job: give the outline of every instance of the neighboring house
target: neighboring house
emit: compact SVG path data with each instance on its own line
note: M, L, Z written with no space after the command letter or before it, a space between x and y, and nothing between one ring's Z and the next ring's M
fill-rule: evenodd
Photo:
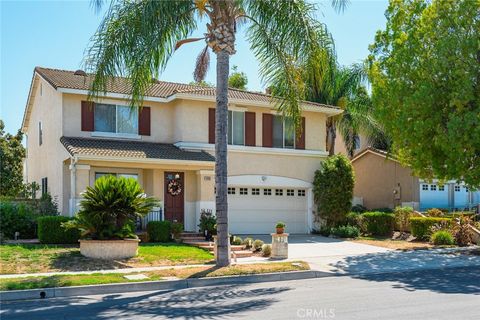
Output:
M374 148L368 147L355 155L352 161L355 173L354 202L361 204L370 209L400 206L411 206L422 211L432 208L442 208L452 210L462 210L472 208L477 208L480 204L480 191L471 192L464 184L458 184L454 181L449 181L442 185L438 181L428 182L414 176L411 169L403 166L394 158L388 156L386 152Z
M342 154L348 157L349 157L343 138L342 134L337 129L337 135L335 141L335 154ZM354 155L363 150L369 146L368 141L368 139L362 134L360 134L355 137L355 148Z
M82 192L99 177L106 174L136 178L148 194L161 200L165 219L183 222L187 231L197 230L201 210L215 208L214 181L215 89L160 81L155 82L145 98L143 110L131 110L128 105L129 85L125 78L117 78L109 84L107 93L94 103L86 102L91 77L80 71L68 71L36 67L34 73L21 129L27 136L26 176L29 182L36 181L42 186L41 191L50 193L58 199L59 207L64 215L72 215L77 211ZM296 137L290 122L277 115L269 95L229 89L228 174L229 220L230 232L240 234L270 233L277 221L285 221L290 233L306 233L311 229L314 209L312 191L313 175L327 155L325 148L326 118L341 113L338 108L315 103L302 103L303 134Z

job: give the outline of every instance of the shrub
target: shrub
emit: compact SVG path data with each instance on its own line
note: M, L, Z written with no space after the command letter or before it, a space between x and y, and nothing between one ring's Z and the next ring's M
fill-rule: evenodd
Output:
M198 224L201 233L205 234L205 231L207 231L208 235L215 235L216 233L216 218L212 211L210 210L202 209L200 215L200 221L199 226Z
M363 213L367 211L368 209L362 205L358 204L353 206L352 205L351 212L359 213Z
M80 231L76 229L66 229L62 227L62 224L69 221L72 221L72 218L67 217L63 216L45 216L43 217L39 217L37 221L38 223L38 237L40 242L44 244L57 244L78 243L78 239L80 238Z
M247 237L243 239L242 245L244 245L246 249L250 249L252 247L254 239L250 237Z
M317 230L313 230L312 233L315 234L319 234L323 236L327 237L331 235L331 230L332 228L328 226L324 225L323 225Z
M172 223L169 221L150 221L147 225L147 231L148 237L150 242L167 242L171 240L170 237L172 227Z
M348 225L343 226L335 227L331 229L331 233L336 236L342 238L356 238L360 235L360 231L357 227Z
M462 216L457 220L459 221L454 221L452 231L455 237L455 242L460 246L466 246L473 242L473 231L470 226L473 226L473 222L471 218L468 216Z
M477 216L475 212L461 211L458 212L456 212L446 215L449 217L455 218L468 217L472 219L474 221Z
M413 208L411 207L398 207L400 206L396 207L394 211L395 221L395 225L397 229L401 232L405 232L409 230L410 225L409 223L409 219L413 212Z
M265 243L261 240L257 239L253 241L253 247L254 251L258 251L261 250L261 249L264 244Z
M393 232L395 220L395 217L393 213L377 212L367 212L362 214L362 218L365 224L366 231L373 235L384 236L389 235Z
M325 161L321 162L321 168L315 172L313 191L318 208L318 213L321 218L326 220L328 226L335 226L344 221L345 217L352 207L351 202L353 197L354 177L353 169L349 160L344 155L336 155L326 159Z
M177 240L180 239L180 236L184 229L184 227L182 223L179 223L175 222L171 224L171 232L173 236L173 238Z
M430 240L433 244L438 245L453 245L455 242L453 237L451 233L445 230L441 230L435 232L431 235Z
M15 203L11 201L2 201L0 204L0 233L2 233L3 237L7 239L14 239L15 232L19 232L20 238L25 239L35 238L36 234L36 219L32 207L24 203Z
M442 217L444 214L442 210L435 208L431 208L426 211L426 215L430 217Z
M261 248L262 254L262 256L267 257L271 255L271 251L272 249L270 244L263 244Z
M142 217L150 212L152 208L158 205L157 201L150 197L146 197L144 192L136 180L132 178L128 179L123 177L117 178L110 175L106 175L96 180L93 187L88 187L83 194L83 199L80 203L81 210L75 217L75 219L63 225L67 228L77 228L81 230L82 236L100 240L132 238L136 238L132 225L138 217Z
M350 212L346 215L345 222L344 220L345 225L349 225L359 227L361 216L361 214L356 212Z
M376 208L371 210L373 212L379 212L388 213L392 213L395 211L392 208L384 207L380 208Z
M234 245L241 245L242 243L242 239L240 237L236 236L234 236L231 244Z
M411 217L410 219L411 231L413 236L419 239L425 240L429 239L431 232L432 227L438 224L447 223L451 222L451 218L429 217Z

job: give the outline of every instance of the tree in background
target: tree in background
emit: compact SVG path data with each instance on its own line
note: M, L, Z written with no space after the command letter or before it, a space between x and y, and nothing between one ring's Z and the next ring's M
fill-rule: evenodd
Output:
M247 85L248 84L248 80L247 75L243 72L238 71L238 67L234 65L232 68L232 72L228 80L228 86L234 88L243 90L247 90L246 84Z
M132 85L131 94L131 107L142 106L143 98L154 80L165 67L173 52L185 44L197 41L205 41L206 45L197 58L194 79L197 83L204 79L209 67L209 55L210 49L216 56L216 105L215 160L216 211L218 236L217 249L217 266L224 266L230 263L228 251L227 157L228 81L230 56L236 53L236 30L242 23L246 28L247 39L260 65L260 73L265 83L279 83L280 90L272 90L273 101L280 112L292 118L297 128L301 125L301 114L300 101L305 98L304 86L297 67L305 57L319 56L318 60L311 59L316 63L321 63L320 54L326 44L331 45L330 38L325 37L325 27L314 18L318 7L306 0L288 1L244 0L230 1L218 0L150 1L112 1L108 10L87 51L86 69L96 74L90 89L90 100L107 91L107 84L115 76L122 75L128 78ZM187 38L197 29L202 18L207 20L205 37ZM333 0L331 4L340 9L346 5L347 0ZM100 6L104 1L95 0L94 5Z
M480 16L480 2L468 0L449 1L441 0L423 0L403 1L391 1L386 13L387 22L385 31L378 31L374 43L370 48L371 55L369 56L373 101L380 119L392 137L393 147L398 153L401 161L412 168L416 175L429 179L436 178L445 180L454 179L461 179L473 187L480 187Z
M334 155L321 162L321 168L316 171L313 184L314 186L313 190L316 204L317 204L317 213L320 218L325 221L328 227L334 227L345 220L347 214L350 210L352 206L353 191L354 185L354 175L353 168L349 160L343 155Z
M19 129L16 135L5 133L4 128L5 128L3 120L0 120L0 196L15 197L23 190L23 160L26 154L25 149L22 144L23 134Z
M194 81L192 81L188 84L192 85L195 85L203 87L215 87L215 85L211 83L204 80L202 80L198 82Z

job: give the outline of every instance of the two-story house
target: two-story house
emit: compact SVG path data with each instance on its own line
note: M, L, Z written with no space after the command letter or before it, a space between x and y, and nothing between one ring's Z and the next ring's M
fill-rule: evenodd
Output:
M41 192L50 192L58 201L62 214L72 216L78 208L78 203L86 186L92 186L97 178L106 174L136 178L146 193L161 200L165 219L183 222L187 231L197 230L201 209L214 209L215 203L214 193L215 89L160 81L153 83L145 98L143 109L131 109L128 102L129 84L125 78L115 78L108 86L108 92L95 102L86 101L92 77L81 71L68 71L36 67L34 72L21 130L26 134L28 151L25 174L29 182L36 181L41 185ZM277 221L285 221L290 233L307 233L312 227L314 210L312 188L314 174L327 154L325 150L326 118L342 111L332 106L306 102L302 104L303 135L296 136L291 123L276 113L270 95L229 89L228 140L228 170L229 224L231 233L243 234L270 233Z

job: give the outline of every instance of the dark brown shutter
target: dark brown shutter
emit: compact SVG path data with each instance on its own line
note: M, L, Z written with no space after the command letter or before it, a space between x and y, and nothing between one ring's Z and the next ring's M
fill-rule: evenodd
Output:
M273 116L274 115L270 114L263 113L262 124L262 143L263 147L273 147Z
M94 131L94 103L89 101L81 101L81 131Z
M138 123L139 121L138 129L139 127L139 135L151 136L151 112L150 107L143 107L139 112Z
M305 138L306 130L305 121L305 117L302 117L301 121L302 129L301 135L296 139L296 149L305 149Z
M209 108L208 123L208 141L210 144L214 144L215 142L215 108Z
M256 129L255 116L255 112L245 112L245 145L248 146L255 146L256 144Z

